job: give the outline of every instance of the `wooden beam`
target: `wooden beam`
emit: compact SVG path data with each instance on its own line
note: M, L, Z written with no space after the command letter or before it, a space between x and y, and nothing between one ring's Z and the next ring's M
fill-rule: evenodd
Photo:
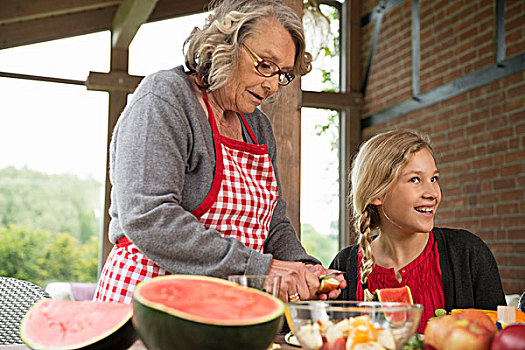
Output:
M113 2L106 0L100 0L105 6L88 10L87 4L82 11L50 16L36 16L37 9L33 9L34 15L27 13L18 15L11 10L5 12L15 16L33 18L29 20L19 21L14 22L8 19L0 27L0 49L14 47L80 35L103 31L111 29L115 15L121 0L110 6ZM157 4L147 21L149 22L204 12L210 0L194 0L190 1L172 0L158 0ZM12 1L0 0L0 6L4 6ZM2 7L0 7L0 14L3 14ZM42 3L48 0L37 0ZM63 4L64 1L55 0ZM4 15L7 19L10 15ZM33 0L22 0L29 2Z
M113 246L108 237L110 219L109 210L111 199L111 186L109 170L110 168L110 145L115 126L119 118L127 103L128 91L117 89L109 89L109 96L108 124L107 143L107 152L105 192L104 215L104 223L101 240L99 259L99 274ZM93 75L107 78L116 77L120 77L125 81L133 76L128 76L129 60L129 48L118 49L112 46L111 53L110 71L108 75Z
M185 0L184 1L166 0L160 0L150 16L150 20L153 21L190 15L205 12L207 11L210 0L193 0L189 1Z
M269 103L262 106L263 111L267 114L272 123L277 144L277 164L281 186L282 195L287 204L287 214L299 237L300 237L300 202L301 138L300 132L301 130L301 96L300 79L295 79L290 85L280 89L277 99ZM298 15L302 17L302 0L286 0L283 2L296 11Z
M56 16L92 10L119 5L122 0L70 0L66 1L60 0L5 0L0 2L0 25L15 22L33 20L47 17Z
M142 24L146 22L156 5L158 0L124 0L119 7L112 23L112 47L119 49L128 48L135 35Z
M302 106L305 107L320 108L335 109L339 110L351 106L360 106L362 102L362 97L361 93L351 92L346 93L328 92L324 92L302 91Z
M2 25L0 29L0 49L2 49L69 37L95 32L107 30L111 29L111 24L117 9L117 5L116 6L101 8L87 12L80 12L60 16L43 18L27 21L18 22Z
M143 78L143 76L138 76L130 75L126 72L118 71L112 71L108 73L94 72L89 72L88 78L85 84L88 90L103 91L123 91L127 93L133 93L140 82Z
M347 200L351 186L348 176L351 170L351 163L354 156L362 139L361 126L361 106L362 102L361 85L361 59L360 55L361 35L361 0L353 0L343 2L341 37L341 51L342 87L346 94L351 96L353 103L348 104L342 111L341 115L340 138L341 147L340 152L340 201L339 244L341 249L356 241L351 224L351 209Z

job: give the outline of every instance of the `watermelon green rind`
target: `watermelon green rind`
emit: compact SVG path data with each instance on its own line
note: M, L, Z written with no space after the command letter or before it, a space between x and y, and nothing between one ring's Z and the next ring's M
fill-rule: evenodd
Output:
M214 319L207 317L200 317L171 308L161 303L152 302L141 296L140 291L152 280L149 280L138 285L134 294L134 298L140 303L154 309L159 310L174 316L201 323L216 325L228 325L245 326L259 324L272 320L283 314L285 307L281 301L275 298L275 302L279 307L275 309L275 311L262 317L243 320L230 320ZM232 286L234 288L243 289L247 288L229 281L214 277L195 275L168 275L166 276L155 277L155 281L174 278L180 279L197 280L212 280L216 283ZM268 297L267 293L255 289L249 288L250 293L257 293Z
M267 349L282 326L283 322L284 304L279 300L265 293L249 288L242 287L228 281L212 277L180 275L170 275L152 279L138 285L134 293L133 305L134 309L133 324L140 338L147 348L154 349L191 350L197 349L216 350L232 349L261 350ZM215 319L207 319L195 316L179 310L175 310L157 302L152 302L141 296L141 289L148 283L153 283L164 278L187 279L190 284L192 280L203 280L221 284L245 293L258 293L265 298L271 298L274 302L275 310L270 310L265 317L252 318L248 320L227 321Z
M65 344L61 346L56 344L51 345L47 342L38 339L34 339L28 328L30 316L32 312L38 312L39 309L49 303L68 303L74 309L75 304L82 303L92 303L87 301L77 302L60 300L46 299L42 299L33 305L23 318L20 328L20 338L32 349L43 349L64 350L71 349L94 350L102 350L106 349L123 350L129 348L137 339L137 335L132 324L132 307L127 314L122 316L122 320L117 324L112 325L112 327L82 342L72 343ZM47 327L45 323L39 322L39 327ZM49 336L56 338L56 334L50 333ZM56 321L60 324L60 319Z
M138 304L134 309L133 323L138 334L145 346L149 349L193 350L197 349L218 350L230 349L249 350L267 349L275 336L282 326L283 322L282 316L261 324L242 326L205 324L179 318L175 320L173 315L142 305Z

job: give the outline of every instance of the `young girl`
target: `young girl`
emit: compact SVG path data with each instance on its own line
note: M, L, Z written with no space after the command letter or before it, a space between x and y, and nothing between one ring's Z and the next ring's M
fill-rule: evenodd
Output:
M425 136L410 130L394 130L377 135L362 145L352 165L351 178L352 188L350 198L352 202L355 228L359 236L357 244L348 247L339 252L332 262L330 268L346 271L347 286L338 299L357 300L371 300L375 289L402 287L408 285L411 289L414 302L425 306L418 332L423 333L428 319L434 316L435 309L475 308L482 309L496 309L498 305L506 305L505 299L496 262L488 247L479 237L465 230L434 227L434 217L441 200L441 192L438 180L439 174L429 139Z

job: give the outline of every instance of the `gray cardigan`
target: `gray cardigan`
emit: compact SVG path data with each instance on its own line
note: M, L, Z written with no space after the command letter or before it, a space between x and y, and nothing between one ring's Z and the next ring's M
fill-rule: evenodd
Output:
M496 262L491 252L485 243L477 236L466 230L443 228L432 228L437 244L443 284L446 310L462 308L472 308L496 310L498 305L507 305L503 290ZM346 300L356 300L357 274L357 257L358 245L354 244L340 251L331 263L330 268L346 271L345 277L349 286L341 294L338 298Z
M297 238L295 231L286 215L286 204L280 195L271 220L269 234L264 244L264 254L248 248L234 238L224 238L215 230L206 228L190 212L202 202L211 188L215 163L215 152L210 124L189 82L182 66L158 72L147 77L143 80L119 119L114 131L110 148L110 179L112 184L110 213L109 240L114 243L125 234L149 259L173 273L210 275L224 278L232 274L263 274L267 272L272 259L318 263L318 260L308 255ZM257 108L253 113L245 116L259 143L268 145L269 153L277 177L276 156L276 144L269 119ZM244 129L244 139L252 141Z

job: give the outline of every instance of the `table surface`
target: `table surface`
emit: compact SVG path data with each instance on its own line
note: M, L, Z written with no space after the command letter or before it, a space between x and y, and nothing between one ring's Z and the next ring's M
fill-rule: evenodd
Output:
M283 350L299 350L303 348L301 347L295 346L287 344L284 340L284 335L279 334L281 335L277 335L274 341L281 346L280 349ZM30 349L26 345L20 344L14 345L0 345L0 350L25 350ZM139 339L127 350L148 350Z

